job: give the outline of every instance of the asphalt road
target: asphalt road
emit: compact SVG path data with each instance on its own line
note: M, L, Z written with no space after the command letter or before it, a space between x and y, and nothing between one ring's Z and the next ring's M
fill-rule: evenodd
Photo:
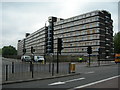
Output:
M95 83L87 86L87 84L85 88L109 88L107 87L111 88L115 88L118 87L118 86L120 83L119 84L120 77L118 77L108 80L105 81L101 83L96 83L95 85ZM120 86L119 87L120 89Z
M88 67L88 69L84 71L82 71L80 75L71 76L58 78L50 79L43 80L37 81L26 82L18 83L3 85L3 88L61 88L62 90L65 89L72 89L70 90L77 89L79 87L83 86L84 84L84 86L89 84L95 82L103 83L103 81L108 79L109 77L109 80L112 76L113 79L118 77L119 74L120 76L120 73L118 73L118 69L120 69L118 66L119 65L110 65L112 66L108 66L94 67ZM118 88L117 84L116 87L117 88ZM111 83L114 83L114 79L113 82Z

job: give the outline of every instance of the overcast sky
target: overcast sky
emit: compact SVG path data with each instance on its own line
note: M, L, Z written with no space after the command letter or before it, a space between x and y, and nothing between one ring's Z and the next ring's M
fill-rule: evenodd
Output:
M80 0L63 0L59 1L55 1L49 2L51 1L39 2L4 2L0 3L0 13L3 13L1 14L0 15L0 19L1 17L2 21L0 21L0 26L3 28L0 28L2 32L2 44L0 44L0 48L2 48L4 46L13 45L11 46L17 47L17 42L25 37L25 33L27 32L30 33L34 32L44 26L46 21L47 21L49 16L54 16L66 19L67 18L75 16L92 11L97 10L103 10L103 9L108 11L111 13L113 21L113 23L114 29L113 27L114 33L117 32L118 32L118 2L105 2L101 1L95 2L84 2ZM1 34L0 37L1 39Z

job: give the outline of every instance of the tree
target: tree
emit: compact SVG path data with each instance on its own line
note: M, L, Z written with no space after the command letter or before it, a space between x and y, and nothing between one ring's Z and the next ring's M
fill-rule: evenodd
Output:
M120 53L120 32L118 32L118 33L114 35L114 49L115 53Z
M17 55L17 50L14 48L16 47L14 47L10 45L11 46L4 46L2 49L2 56L5 57L9 55Z
M2 49L0 47L0 55L2 55Z

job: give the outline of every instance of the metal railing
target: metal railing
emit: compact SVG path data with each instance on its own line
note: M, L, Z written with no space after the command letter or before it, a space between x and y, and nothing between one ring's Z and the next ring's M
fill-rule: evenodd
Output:
M69 72L69 63L59 63L59 73L57 74L56 69L57 71L57 64L55 63L47 63L45 64L37 62L31 62L33 63L27 62L12 62L8 64L3 64L2 67L2 82L10 81L25 80L35 78L39 78L52 77L54 75L58 75L68 74Z

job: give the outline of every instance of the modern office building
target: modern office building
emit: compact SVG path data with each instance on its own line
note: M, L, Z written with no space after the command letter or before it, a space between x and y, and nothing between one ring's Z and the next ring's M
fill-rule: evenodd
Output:
M102 10L97 10L95 11L94 11L80 15L66 19L63 19L55 17L49 17L48 19L49 25L40 29L33 33L29 35L25 38L23 40L19 40L18 43L18 55L23 55L22 49L23 50L25 47L26 51L25 55L30 55L31 53L31 47L34 47L35 51L34 54L37 55L43 55L51 53L55 52L54 53L54 55L56 55L57 49L57 38L62 38L63 42L63 46L64 48L62 51L61 55L68 55L87 56L87 47L90 46L92 47L92 56L96 56L96 58L99 54L101 60L112 60L113 58L114 53L112 52L114 51L113 44L113 20L111 19L111 15L108 11ZM98 53L99 51L100 49L100 54Z

